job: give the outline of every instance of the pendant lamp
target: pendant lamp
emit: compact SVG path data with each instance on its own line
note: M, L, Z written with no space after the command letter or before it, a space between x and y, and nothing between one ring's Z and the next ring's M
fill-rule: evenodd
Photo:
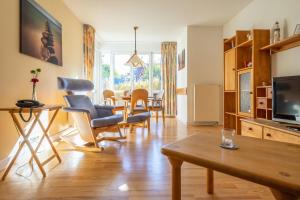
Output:
M134 27L135 37L135 48L134 53L126 63L126 65L134 67L143 67L144 65L144 63L141 58L137 55L136 42L136 32L138 28L137 26Z

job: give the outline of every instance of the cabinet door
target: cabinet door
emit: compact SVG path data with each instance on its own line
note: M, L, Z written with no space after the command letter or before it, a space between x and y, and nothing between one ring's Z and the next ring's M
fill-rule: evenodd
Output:
M241 123L241 127L242 131L241 134L244 136L252 137L256 138L263 139L263 130L262 126L257 125L242 121Z
M233 49L225 53L224 57L225 61L224 62L225 67L224 79L225 89L226 91L231 90L236 90L236 75L235 57L236 57L235 53L235 49Z
M253 117L253 94L252 77L252 73L251 69L243 71L242 71L238 73L238 108L239 114L251 117Z
M263 131L263 135L264 139L269 140L277 141L282 142L297 144L300 144L300 138L299 136L291 135L291 134L279 131L268 128L265 127Z

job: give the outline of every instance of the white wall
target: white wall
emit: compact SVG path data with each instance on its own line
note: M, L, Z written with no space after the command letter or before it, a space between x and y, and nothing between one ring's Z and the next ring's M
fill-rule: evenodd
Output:
M275 21L279 21L284 37L289 36L293 34L294 30L296 24L300 24L300 0L254 0L238 14L232 19L224 25L223 30L223 35L225 39L235 34L235 30L247 30L255 28L259 28L270 29L275 22ZM300 62L299 64L300 47L298 47L293 49L272 55L272 72L273 76L281 76L296 75L300 75Z
M177 119L184 123L185 125L187 122L187 118L188 114L187 107L187 96L185 95L177 95ZM187 27L185 27L180 36L177 40L177 50L178 54L182 52L183 49L185 49L185 61L187 61L188 50L187 47ZM177 67L177 88L186 88L187 86L188 67L187 62L184 64L187 66L179 71Z
M187 78L188 88L188 116L187 120L189 124L193 123L194 117L194 95L193 88L194 84L218 84L223 86L223 46L222 27L216 26L212 27L200 26L188 26L187 31L187 47L188 51L187 58L187 66L188 74ZM223 113L222 98L220 100L220 113ZM222 124L222 115L220 115L220 121Z
M124 52L126 53L130 52L134 52L134 42L115 42L103 41L105 42L101 42L101 51L116 52L120 52L120 53ZM137 50L139 54L142 53L156 52L160 52L161 50L161 43L157 42L139 42L138 40L137 45Z
M8 1L1 1L0 14L1 29L0 38L1 47L0 50L0 86L1 96L0 107L11 107L19 99L25 99L31 97L32 86L29 81L31 77L30 70L36 68L41 68L40 81L37 86L37 96L40 101L47 104L64 104L63 96L64 92L57 91L57 76L74 77L82 77L83 71L83 29L82 24L65 5L61 0L38 0L37 2L55 18L62 24L63 62L63 66L57 66L23 54L19 53L19 0L10 0ZM8 113L0 112L0 160L6 157L12 149L18 139L18 134ZM60 112L53 125L52 133L60 130L63 126L69 124L66 112Z

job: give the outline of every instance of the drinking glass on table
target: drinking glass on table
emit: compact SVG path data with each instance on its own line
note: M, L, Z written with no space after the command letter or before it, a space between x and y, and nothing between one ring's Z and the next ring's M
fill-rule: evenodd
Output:
M233 148L235 145L235 131L234 129L224 128L223 128L221 132L222 144L222 145L227 147L229 148Z

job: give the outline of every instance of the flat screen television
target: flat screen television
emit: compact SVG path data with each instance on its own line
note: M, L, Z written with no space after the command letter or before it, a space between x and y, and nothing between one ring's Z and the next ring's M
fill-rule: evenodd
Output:
M273 120L276 121L289 123L296 124L300 124L300 76L289 76L287 77L275 77L274 76L272 85L273 87Z

